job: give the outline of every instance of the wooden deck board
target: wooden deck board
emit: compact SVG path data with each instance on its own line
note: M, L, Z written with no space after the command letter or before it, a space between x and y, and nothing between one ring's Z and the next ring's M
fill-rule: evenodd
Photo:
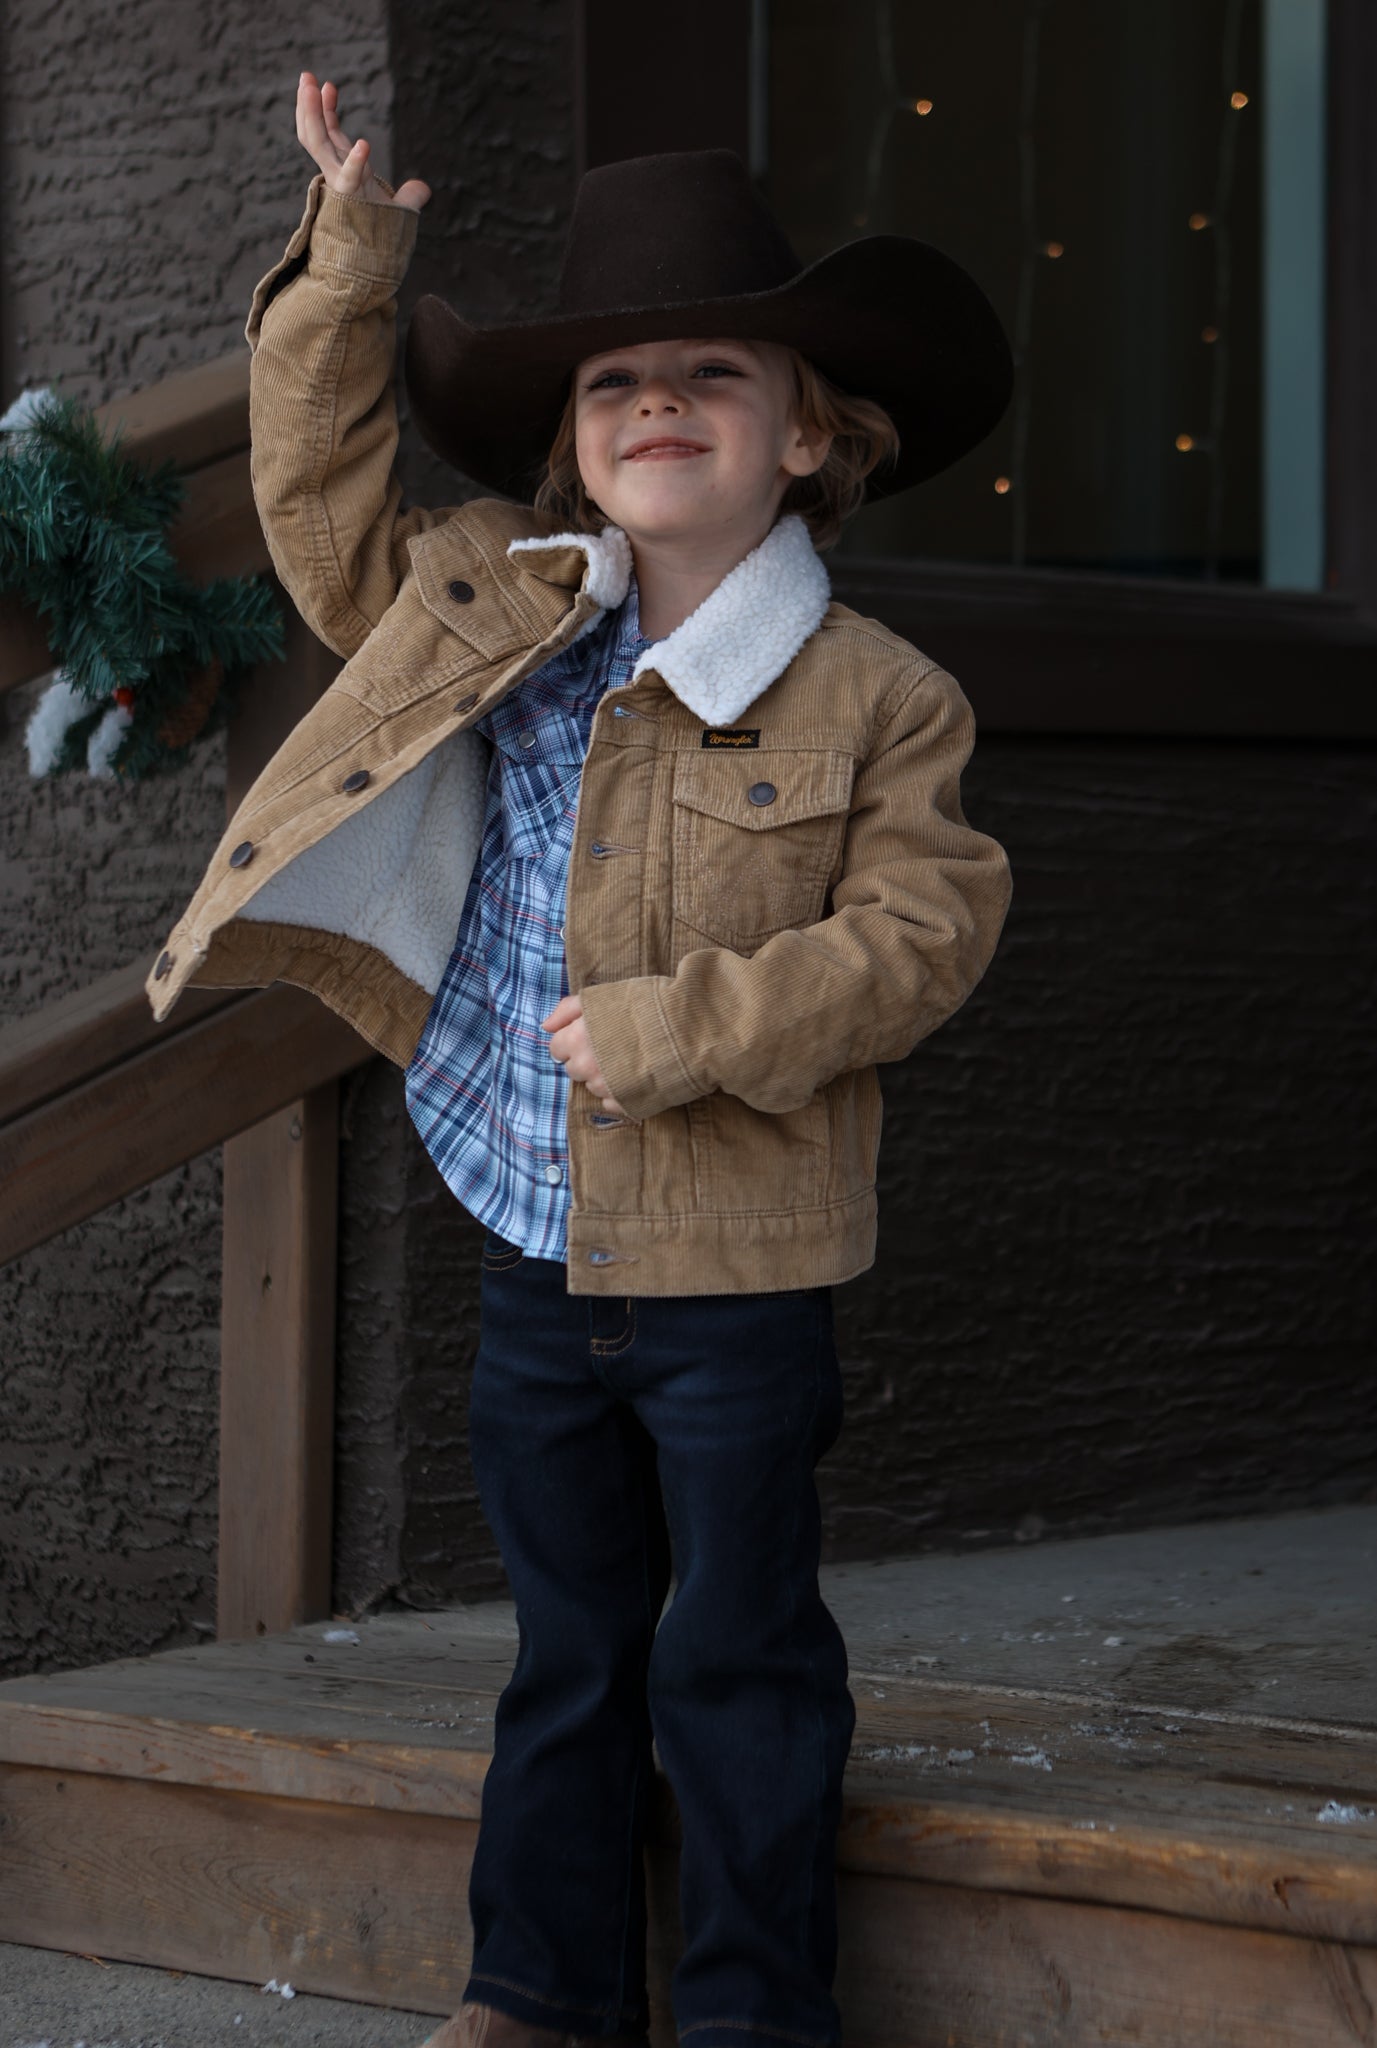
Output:
M845 1869L1065 1898L1098 1899L1196 1918L1377 1943L1377 1733L1194 1712L1187 1717L1083 1695L1035 1694L852 1669L857 1710L838 1863ZM452 1818L476 1818L496 1705L516 1648L493 1614L461 1609L432 1618L388 1617L352 1624L357 1643L330 1643L318 1622L260 1640L208 1645L91 1669L0 1684L0 1759L7 1763Z
M1355 1623L1328 1577L1312 1613L1287 1617L1303 1683L1266 1687L1246 1673L1241 1705L1203 1705L1187 1664L1165 1655L1139 1698L1130 1666L1089 1683L1072 1655L1038 1667L1061 1684L1009 1684L1010 1660L965 1678L915 1665L914 1642L932 1639L927 1602L949 1559L841 1568L824 1591L846 1634L857 1713L837 1856L843 1940L837 1988L854 2048L1209 2040L1212 2048L1322 2048L1367 2038L1377 1986L1377 1716L1354 1718L1353 1658L1325 1661L1326 1602L1345 1641ZM0 1683L0 1934L234 1976L288 1975L303 1988L445 2012L465 1982L468 1933L464 1888L498 1701L518 1648L510 1602L308 1625L263 1638L199 1644L151 1658ZM647 1848L657 2045L674 2040L667 1996L676 1938L677 1811L660 1775ZM123 1889L106 1862L115 1838L133 1876ZM1305 1536L1280 1517L1272 1541L1294 1552ZM1354 1566L1364 1569L1352 1522L1340 1521ZM1158 1681L1164 1670L1181 1678L1176 1698ZM980 1612L966 1608L966 1633L979 1637ZM1086 1583L1093 1543L1076 1558Z

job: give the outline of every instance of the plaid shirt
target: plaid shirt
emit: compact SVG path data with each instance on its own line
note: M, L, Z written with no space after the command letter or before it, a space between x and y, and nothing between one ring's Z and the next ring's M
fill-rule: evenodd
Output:
M570 1084L539 1022L569 990L563 940L564 902L580 780L596 706L605 689L625 686L640 655L653 642L641 636L634 573L624 602L536 672L475 725L492 743L481 848L462 911L456 943L405 1078L408 1113L450 1190L487 1228L536 1257L565 1261L568 1204L567 1101Z

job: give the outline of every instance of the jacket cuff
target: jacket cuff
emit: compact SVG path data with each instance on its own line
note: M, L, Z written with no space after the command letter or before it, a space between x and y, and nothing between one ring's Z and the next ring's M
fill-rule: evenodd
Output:
M585 1023L597 1062L614 1099L638 1122L710 1092L687 1069L664 1016L660 994L671 978L665 976L644 976L616 982L594 983L578 991Z
M364 281L381 285L389 297L400 285L413 254L419 228L419 211L408 207L384 206L334 192L326 183L323 173L317 173L309 186L303 214L279 261L266 273L255 288L244 334L252 351L257 348L264 314L275 295L309 266L314 274L326 270L343 281ZM375 180L390 196L393 188L380 178Z

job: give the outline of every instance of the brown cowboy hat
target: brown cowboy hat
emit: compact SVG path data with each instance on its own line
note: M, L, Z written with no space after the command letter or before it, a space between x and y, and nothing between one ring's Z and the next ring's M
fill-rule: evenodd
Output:
M892 416L901 440L897 462L867 478L867 498L889 496L945 470L987 436L1006 410L1013 387L1013 358L999 318L972 276L942 252L910 236L874 235L843 246L804 268L759 196L739 155L726 148L629 158L590 170L578 186L554 315L501 326L475 327L434 294L420 298L410 319L404 370L412 415L429 446L468 478L501 494L528 502L541 478L577 363L595 353L648 340L735 336L792 345L844 391L878 401Z

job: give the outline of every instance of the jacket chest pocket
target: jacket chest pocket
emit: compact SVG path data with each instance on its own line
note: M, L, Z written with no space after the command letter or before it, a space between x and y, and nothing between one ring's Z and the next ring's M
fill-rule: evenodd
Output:
M673 915L678 922L735 951L752 951L774 932L819 921L845 832L855 765L853 755L836 749L756 754L754 750L730 755L685 752L676 758L673 797Z

